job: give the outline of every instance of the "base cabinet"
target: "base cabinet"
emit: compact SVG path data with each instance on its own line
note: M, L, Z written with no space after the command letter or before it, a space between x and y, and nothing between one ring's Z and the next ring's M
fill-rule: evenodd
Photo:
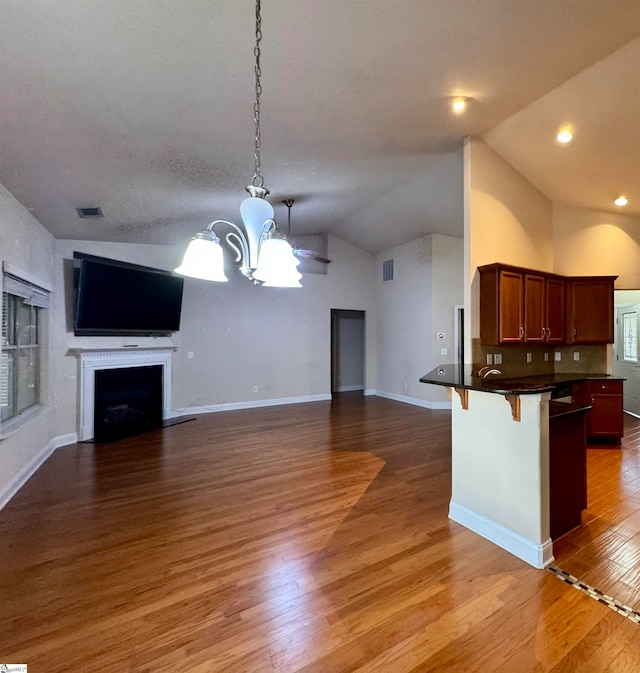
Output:
M589 441L614 441L619 443L623 435L623 380L598 380L594 379L573 384L573 401L579 404L591 405L592 409L587 415L587 437Z
M550 418L549 424L550 507L550 535L553 541L581 524L581 512L587 508L586 434L586 417L589 413L583 410Z

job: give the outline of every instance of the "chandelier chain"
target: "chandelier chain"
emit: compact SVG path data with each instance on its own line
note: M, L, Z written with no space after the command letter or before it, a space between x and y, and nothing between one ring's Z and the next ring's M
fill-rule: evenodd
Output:
M254 47L255 65L254 69L255 73L255 98L254 107L255 139L254 150L255 168L252 183L255 187L263 187L264 183L264 179L261 173L261 142L260 119L260 98L262 93L260 60L261 54L260 43L262 38L261 23L261 0L256 0L256 8L255 31L256 42Z

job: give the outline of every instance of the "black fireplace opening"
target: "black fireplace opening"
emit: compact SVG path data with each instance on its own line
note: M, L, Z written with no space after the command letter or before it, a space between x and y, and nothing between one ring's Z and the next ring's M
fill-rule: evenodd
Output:
M163 365L157 365L134 367L97 370L95 374L94 433L94 442L111 442L163 427Z

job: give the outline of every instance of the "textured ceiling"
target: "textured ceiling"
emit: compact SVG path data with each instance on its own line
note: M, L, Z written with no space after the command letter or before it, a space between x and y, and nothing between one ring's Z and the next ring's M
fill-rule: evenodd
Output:
M300 235L328 231L374 253L427 232L462 234L462 137L480 134L548 196L599 209L611 208L612 193L625 191L632 200L628 211L640 214L639 122L640 94L634 80L640 60L640 3L634 0L263 0L262 102L263 172L279 220L287 221L283 198L293 197L292 233ZM253 174L253 74L254 4L243 0L0 0L0 180L56 237L164 243L180 242L215 218L239 220L238 205ZM553 138L556 128L566 120L576 125L576 141L559 152ZM474 98L463 118L451 115L448 102L456 94ZM106 216L100 220L79 220L75 207L99 205Z

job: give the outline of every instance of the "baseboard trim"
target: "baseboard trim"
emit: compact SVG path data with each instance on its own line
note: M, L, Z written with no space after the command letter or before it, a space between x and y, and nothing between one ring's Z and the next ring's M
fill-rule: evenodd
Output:
M75 443L77 442L77 433L69 433L52 438L43 449L26 465L4 486L0 490L0 511L9 502L29 479L55 450L60 447Z
M321 401L329 401L332 399L330 394L322 394L320 395L314 395L298 397L279 398L231 403L223 403L215 405L192 406L181 410L173 410L168 418L175 418L180 416L222 412L225 411L238 410L292 404Z
M536 544L501 525L478 514L451 500L449 510L449 518L490 541L531 565L541 569L545 568L554 561L552 542L550 538L542 544Z
M433 410L451 410L451 402L447 401L441 402L435 402L421 399L373 389L365 390L365 395L373 395L400 402Z

